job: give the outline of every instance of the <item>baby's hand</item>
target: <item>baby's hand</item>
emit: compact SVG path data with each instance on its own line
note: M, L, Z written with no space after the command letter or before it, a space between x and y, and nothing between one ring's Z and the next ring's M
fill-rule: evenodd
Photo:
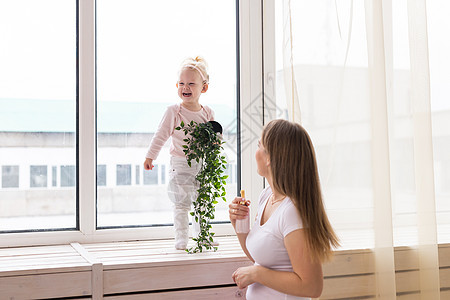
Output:
M154 166L153 166L152 162L153 160L149 158L146 158L146 159L144 163L144 169L147 170L152 170Z

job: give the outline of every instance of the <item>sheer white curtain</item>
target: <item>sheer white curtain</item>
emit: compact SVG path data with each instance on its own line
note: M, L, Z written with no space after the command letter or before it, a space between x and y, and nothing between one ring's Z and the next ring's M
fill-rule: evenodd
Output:
M375 249L376 296L381 299L394 299L396 294L394 246L409 246L417 249L420 281L416 288L422 299L439 299L439 277L438 242L449 242L449 233L450 133L450 58L450 42L444 36L448 35L450 6L445 0L435 1L417 0L341 1L337 0L297 1L283 0L279 10L278 32L283 36L278 43L277 74L277 105L285 107L291 120L301 123L310 133L316 148L325 201L331 221L341 238L344 249L367 248Z

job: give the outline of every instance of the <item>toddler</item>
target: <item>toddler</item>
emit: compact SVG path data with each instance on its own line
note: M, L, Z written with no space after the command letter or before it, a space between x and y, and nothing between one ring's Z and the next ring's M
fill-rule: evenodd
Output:
M189 236L189 213L192 202L196 199L198 186L195 179L200 169L200 165L194 161L191 162L191 167L188 166L184 152L182 147L185 143L186 136L182 130L175 130L183 120L185 125L193 121L199 123L203 123L214 120L214 113L211 108L204 106L199 103L200 96L208 90L209 78L207 70L207 65L203 58L197 56L194 58L188 58L182 63L179 74L179 79L177 83L178 93L181 103L169 106L164 114L157 130L149 146L144 164L144 170L151 170L153 167L152 162L157 159L158 154L167 140L172 137L170 148L170 163L168 189L168 195L174 206L175 248L181 250L186 249ZM197 236L199 231L199 226L193 218L192 223L194 228L193 232L193 236Z

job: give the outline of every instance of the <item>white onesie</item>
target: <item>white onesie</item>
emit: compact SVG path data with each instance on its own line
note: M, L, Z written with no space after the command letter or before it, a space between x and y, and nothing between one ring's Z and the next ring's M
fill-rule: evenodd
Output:
M303 228L302 220L296 208L290 198L286 197L270 217L265 224L261 225L261 218L268 199L270 198L272 191L269 185L260 195L258 213L254 224L246 239L246 246L251 256L255 261L255 265L260 265L274 270L283 271L293 271L291 262L284 244L284 237L292 231ZM246 296L248 300L261 299L311 299L287 295L265 286L258 283L254 283L248 287Z

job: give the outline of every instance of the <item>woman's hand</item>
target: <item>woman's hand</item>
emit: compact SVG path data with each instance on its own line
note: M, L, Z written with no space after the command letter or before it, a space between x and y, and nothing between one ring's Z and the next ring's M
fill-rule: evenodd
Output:
M146 159L144 163L144 169L147 170L152 170L154 166L153 165L152 163L153 159L147 158Z
M239 268L233 273L232 277L238 288L243 289L247 287L249 285L255 282L255 277L257 270L258 266L249 266L247 267L243 267Z
M237 219L244 219L249 213L249 209L250 201L246 200L241 197L236 197L229 205L229 217L232 225L234 229L236 229L235 225ZM237 236L242 249L249 259L254 262L253 258L251 256L246 247L246 240L248 233L237 233ZM239 204L243 202L246 204Z
M234 228L237 219L244 219L249 213L249 209L250 201L246 200L241 197L235 197L233 201L229 204L229 216L231 223ZM245 202L245 204L239 204L243 202Z

